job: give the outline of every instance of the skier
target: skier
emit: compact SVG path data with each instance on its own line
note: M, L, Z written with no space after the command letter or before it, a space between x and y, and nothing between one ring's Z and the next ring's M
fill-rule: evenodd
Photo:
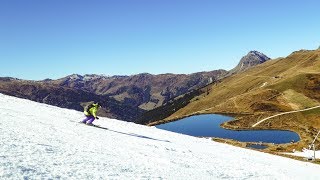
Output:
M82 121L81 122L85 124L90 125L92 126L93 124L92 123L95 119L99 119L96 114L99 109L102 106L98 103L95 103L91 104L85 108L84 113L86 117L87 118Z

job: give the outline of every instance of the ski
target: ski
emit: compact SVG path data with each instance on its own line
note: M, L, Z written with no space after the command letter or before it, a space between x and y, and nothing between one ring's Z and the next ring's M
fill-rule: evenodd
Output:
M103 129L108 130L108 128L102 127L98 125L91 124L91 125L86 124L82 122L79 122L77 123L81 124L92 127Z

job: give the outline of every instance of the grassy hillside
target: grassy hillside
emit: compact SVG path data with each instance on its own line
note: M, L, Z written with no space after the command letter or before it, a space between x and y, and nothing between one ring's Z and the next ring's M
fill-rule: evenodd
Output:
M208 87L211 91L195 98L186 106L164 120L169 121L196 114L212 113L235 114L235 121L225 124L226 127L233 128L251 128L251 126L263 118L283 112L298 110L320 105L320 50L310 51L302 50L293 53L287 57L271 60L246 71L226 78L221 82ZM316 109L309 112L302 112L281 116L261 123L257 128L261 129L281 129L294 130L300 134L302 141L298 144L293 144L297 147L301 147L308 143L316 131L316 129L320 129L320 109Z

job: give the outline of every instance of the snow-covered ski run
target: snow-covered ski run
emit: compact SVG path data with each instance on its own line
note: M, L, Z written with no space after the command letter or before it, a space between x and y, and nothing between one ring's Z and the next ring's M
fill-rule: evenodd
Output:
M101 118L94 123L106 129L90 127L76 123L84 118L81 112L56 107L0 94L0 179L175 179L290 179L320 179L320 166L313 163L303 162L246 149L231 146L226 144L214 142L208 139L198 138L169 132L155 128L106 118Z

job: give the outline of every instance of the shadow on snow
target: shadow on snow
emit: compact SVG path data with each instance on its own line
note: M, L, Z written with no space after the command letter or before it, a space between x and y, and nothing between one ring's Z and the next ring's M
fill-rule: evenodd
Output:
M147 139L158 141L166 142L170 142L171 141L165 140L156 139L149 137L145 136L132 133L126 133L113 130L103 127L99 126L90 126L93 127L106 130L121 134L127 135L131 136L136 137Z

